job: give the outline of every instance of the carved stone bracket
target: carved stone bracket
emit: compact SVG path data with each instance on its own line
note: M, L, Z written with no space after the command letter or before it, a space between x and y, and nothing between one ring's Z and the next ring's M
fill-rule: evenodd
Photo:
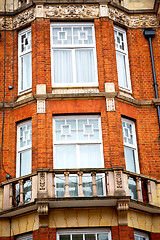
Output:
M129 208L129 201L127 200L119 200L118 202L117 200L117 204L118 218L118 224L121 225L127 225L127 215Z
M48 215L48 203L38 203L38 206L37 211L39 215Z

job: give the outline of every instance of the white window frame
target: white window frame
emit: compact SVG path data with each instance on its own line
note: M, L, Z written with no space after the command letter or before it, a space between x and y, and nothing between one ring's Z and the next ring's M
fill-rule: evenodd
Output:
M128 51L127 42L126 31L123 29L119 27L115 26L114 25L114 30L115 30L121 33L122 35L123 33L124 43L124 50L122 50L116 47L116 44L115 45L116 52L120 53L121 54L125 57L125 66L126 80L128 87L120 86L120 82L119 84L119 88L126 91L131 92L132 92L131 84L130 73L129 64ZM118 72L118 65L117 67L117 74ZM118 81L119 83L119 78ZM116 39L115 42L116 43Z
M50 30L51 36L50 34L51 42L51 69L52 83L52 87L67 87L72 86L70 87L87 86L98 86L98 79L97 64L96 49L95 34L94 23L87 23L83 22L85 23L51 23L51 32ZM74 26L87 27L87 26L92 27L93 35L93 44L84 45L80 44L74 45L73 44L69 45L54 45L53 42L53 28L56 27L65 27L69 26L74 27ZM59 50L61 49L66 50L70 49L72 50L73 66L73 83L55 83L54 80L54 71L52 63L53 63L53 50ZM93 58L95 68L94 71L95 80L94 82L90 82L84 83L83 82L79 83L76 81L76 75L75 68L76 70L75 59L75 49L93 49L94 59Z
M108 235L109 240L111 240L112 239L111 234L111 233L110 229L106 228L105 229L103 228L86 228L82 229L76 229L78 230L72 229L62 229L61 231L61 229L57 231L57 240L61 240L60 239L59 235L66 235L79 234L83 234L83 240L85 240L84 238L84 234L96 234L96 240L97 240L97 234L107 233ZM72 238L70 239L72 240Z
M31 120L27 120L29 121L25 121L21 123L17 124L17 155L16 170L16 177L20 177L21 176L20 171L20 153L25 151L31 149L31 160L30 164L31 164L30 168L32 169L32 136L31 139L31 144L26 147L20 147L20 128L27 125L27 124L31 124L31 135L32 133L32 124Z
M33 234L31 233L29 234L24 234L20 236L17 237L16 240L29 240L33 239Z
M23 30L18 33L18 93L19 95L25 93L29 91L31 91L32 87L32 42L31 45L31 49L24 52L25 53L21 52L21 36L26 33L30 32L31 34L31 27L30 27L28 28L27 28ZM27 54L31 54L31 72L30 87L26 89L22 89L22 75L21 68L22 70L21 58ZM32 39L32 33L31 35L31 41Z
M127 147L133 150L134 151L135 165L135 173L140 173L139 164L138 155L137 142L136 137L135 122L126 118L122 118L122 122L123 122L131 124L132 128L133 140L133 144L125 143L123 139L123 143L124 147ZM123 131L123 125L122 127L122 133ZM125 160L126 162L126 159Z
M134 238L135 236L139 237L139 240L140 240L140 236L141 237L145 238L145 240L149 240L149 238L148 234L141 231L139 231L135 230L134 233Z
M68 144L77 145L83 145L96 144L100 144L100 155L101 153L100 160L100 168L103 168L104 166L103 150L102 137L101 120L101 119L100 115L79 115L71 116L67 115L69 116L54 116L53 119L53 148L54 156L56 156L56 151L55 146L58 145L70 145ZM99 140L86 140L86 143L84 140L80 141L81 140L75 141L70 141L64 142L60 141L56 141L55 134L55 129L56 131L55 124L55 120L59 119L62 120L67 119L65 120L74 119L72 120L79 119L93 119L98 119L99 129ZM77 154L76 158L77 162L77 168L80 168L80 166L79 151L77 148L76 154ZM54 161L54 167L56 170L56 161ZM56 157L53 158L56 159Z

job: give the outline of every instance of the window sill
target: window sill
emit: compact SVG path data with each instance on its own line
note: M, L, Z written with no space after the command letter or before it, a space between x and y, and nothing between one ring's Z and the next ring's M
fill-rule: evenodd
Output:
M28 98L32 97L32 90L31 89L26 92L19 94L18 93L17 101L15 102L17 102L28 99Z
M56 87L52 88L52 94L70 94L74 93L74 94L78 93L76 94L83 93L99 93L99 89L98 86L93 87L93 86L89 87Z
M119 94L126 97L134 99L133 96L133 94L131 90L127 90L123 89L120 88L119 90Z

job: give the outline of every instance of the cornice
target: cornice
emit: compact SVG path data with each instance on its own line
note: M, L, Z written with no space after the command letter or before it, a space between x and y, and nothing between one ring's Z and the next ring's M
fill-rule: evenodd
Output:
M37 3L40 5L33 5L29 7L18 10L15 11L15 13L7 13L6 20L6 29L9 30L18 29L25 26L33 21L37 18L42 18L49 19L54 21L63 20L93 20L97 18L106 17L112 20L116 23L121 25L125 27L134 28L140 28L159 27L159 18L154 10L147 10L143 12L139 11L130 11L124 8L114 4L109 3L105 4L102 2L94 1L96 2L84 3L76 2L67 4L69 3L64 2L60 3L50 3L50 4L42 2L43 3ZM0 30L4 30L5 26L5 22L4 13L0 13ZM39 10L41 12L39 15Z

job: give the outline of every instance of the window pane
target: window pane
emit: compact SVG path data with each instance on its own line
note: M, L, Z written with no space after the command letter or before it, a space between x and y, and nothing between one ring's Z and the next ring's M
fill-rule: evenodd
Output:
M81 168L91 168L89 167L95 168L102 167L100 155L100 145L98 144L89 144L87 145L81 145L79 146L80 152L80 162Z
M64 176L60 176L56 175L56 196L59 197L64 197L65 193L65 177Z
M70 235L61 235L60 238L60 240L70 240Z
M26 203L30 201L31 199L31 188L32 184L31 180L27 180L26 182L25 180L24 187L24 202Z
M127 171L136 172L135 162L134 151L133 149L126 147L124 147L125 159L126 165L126 169Z
M107 233L103 233L101 234L97 234L97 240L108 240L109 238L108 239L108 234Z
M32 76L31 78L32 73L31 72L31 53L29 53L27 54L22 57L21 58L21 90L23 90L31 88L31 80Z
M85 234L85 240L96 240L96 238L95 234Z
M54 77L54 82L57 83L72 83L73 81L73 75L72 58L72 54L71 50L53 50L53 59Z
M83 190L84 196L88 196L86 197L90 196L93 196L92 179L92 177L91 176L87 176L83 175Z
M78 177L74 176L69 176L69 193L71 197L79 196L78 195Z
M127 80L126 76L126 72L125 59L125 55L122 54L118 52L116 52L117 67L118 75L119 86L121 87L128 88Z
M94 68L94 62L93 49L87 49L83 50L76 50L75 54L76 60L76 68L77 80L78 84L80 82L84 83L87 82L95 82Z
M24 175L32 173L31 172L31 149L29 149L20 153L20 176L24 176Z
M97 176L96 174L96 187L98 196L103 196L104 194L103 189L104 175L99 175Z
M58 145L60 146L56 146L56 161L55 159L56 164L56 168L60 169L67 168L77 168L76 157L76 146L74 145Z
M129 177L128 181L130 193L131 198L137 200L137 194L136 187L136 183L134 179L130 178Z
M83 240L83 235L81 234L73 234L72 236L72 240Z

